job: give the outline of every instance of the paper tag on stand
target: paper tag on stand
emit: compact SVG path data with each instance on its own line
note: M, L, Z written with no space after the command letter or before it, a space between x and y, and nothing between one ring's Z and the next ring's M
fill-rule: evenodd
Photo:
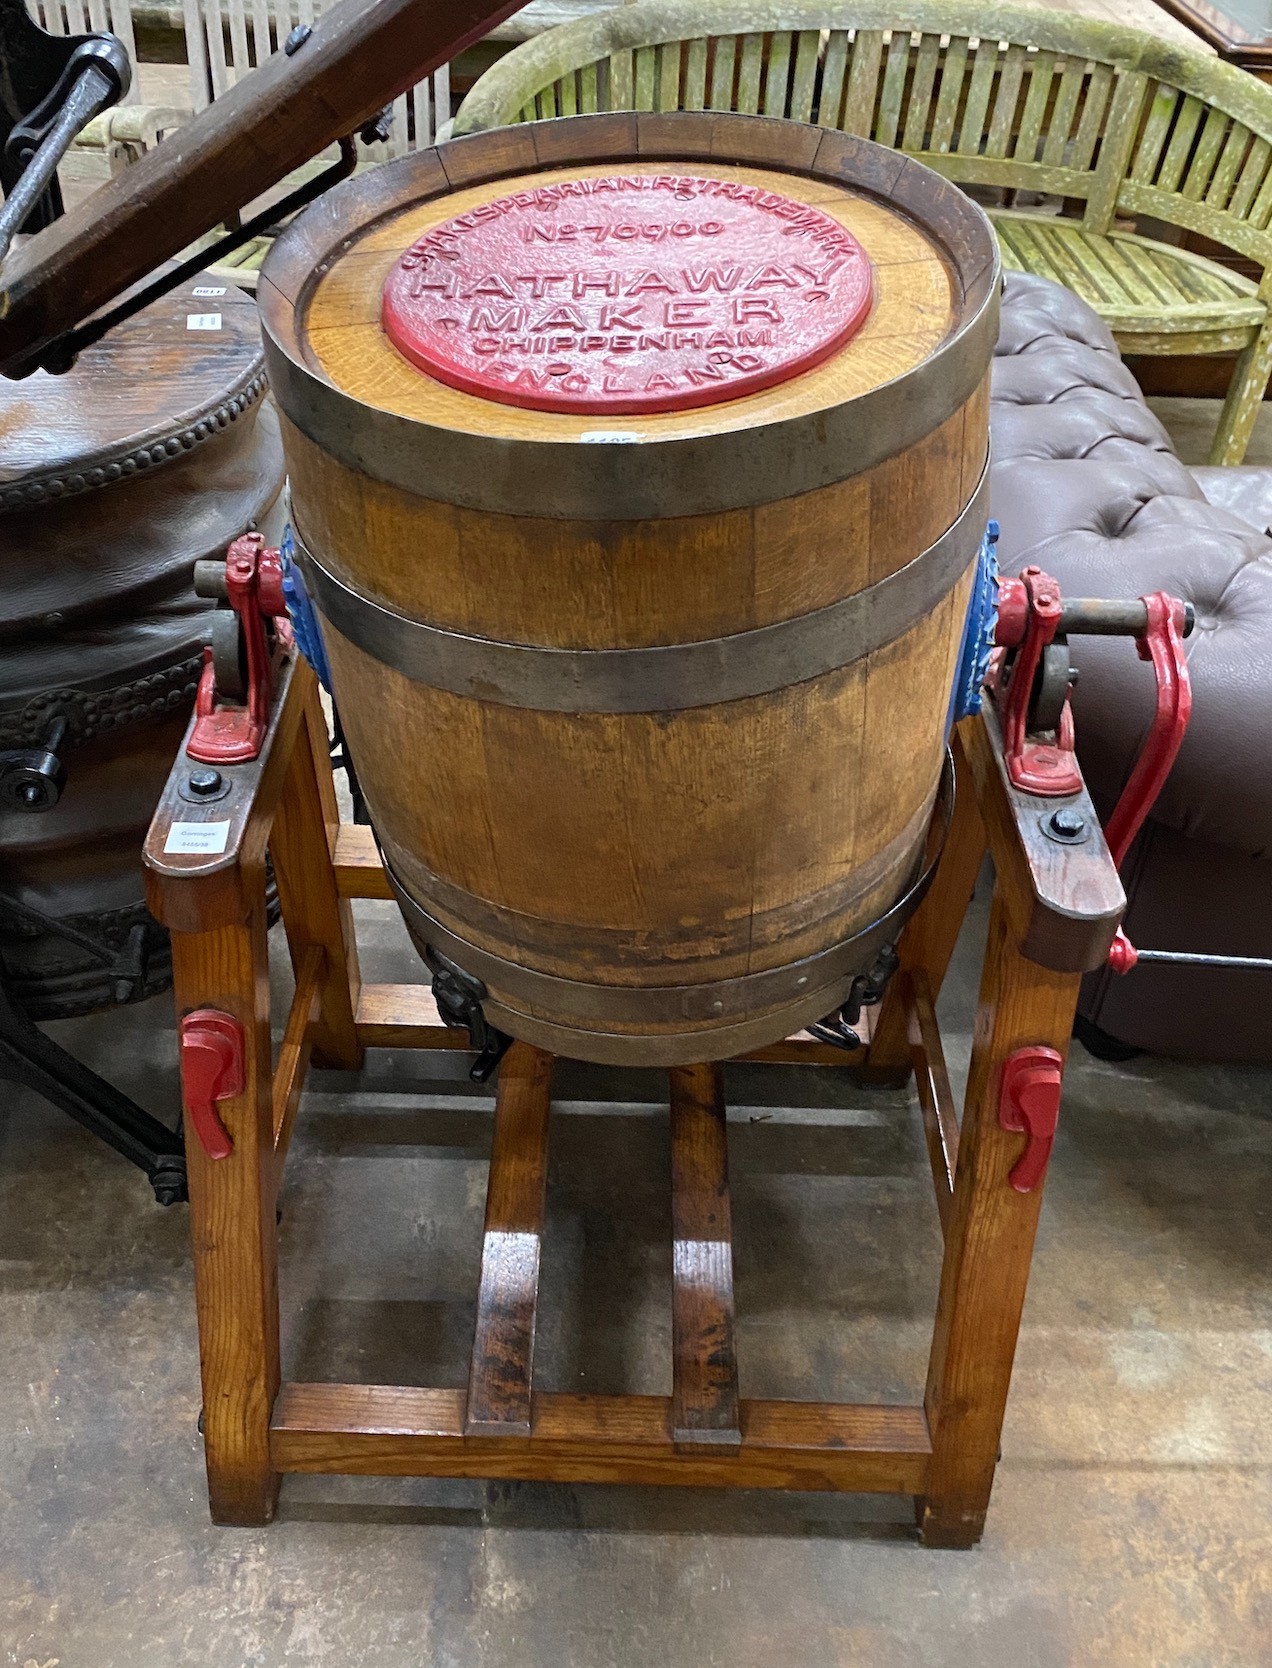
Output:
M230 826L229 820L203 822L176 822L171 825L164 847L164 854L203 855L224 854L227 848Z

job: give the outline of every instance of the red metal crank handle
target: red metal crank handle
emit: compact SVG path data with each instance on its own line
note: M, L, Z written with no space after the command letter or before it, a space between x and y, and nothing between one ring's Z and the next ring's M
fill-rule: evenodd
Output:
M1143 598L1148 614L1146 631L1137 640L1137 652L1154 666L1157 697L1154 721L1122 794L1104 831L1114 864L1120 870L1127 853L1166 780L1178 754L1191 713L1191 688L1182 638L1190 623L1184 605L1163 591ZM1119 928L1109 952L1108 963L1114 972L1128 973L1140 958L1123 930Z
M1157 701L1153 723L1122 794L1104 831L1114 864L1119 869L1168 776L1178 754L1191 713L1192 696L1182 634L1185 624L1184 605L1163 591L1142 598L1148 610L1147 630L1136 641L1140 658L1152 661L1156 682Z

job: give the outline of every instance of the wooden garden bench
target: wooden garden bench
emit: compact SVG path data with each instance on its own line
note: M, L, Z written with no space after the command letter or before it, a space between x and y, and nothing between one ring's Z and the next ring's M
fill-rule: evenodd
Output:
M1237 354L1211 454L1215 464L1241 461L1272 369L1272 89L1230 65L1137 31L1043 10L994 5L972 23L964 7L932 0L904 5L828 0L645 0L547 32L506 55L481 78L459 110L454 133L589 111L715 109L789 118L851 132L902 150L985 198L1001 240L1004 265L1058 280L1100 312L1124 350L1142 354ZM1197 233L1220 247L1214 259L1166 239Z

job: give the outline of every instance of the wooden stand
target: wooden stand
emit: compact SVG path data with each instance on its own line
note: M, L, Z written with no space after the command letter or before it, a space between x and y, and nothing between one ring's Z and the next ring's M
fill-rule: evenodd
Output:
M1059 846L1041 832L1050 805L1008 787L992 713L963 723L955 736L958 801L933 890L900 939L901 972L891 982L868 1050L848 1054L800 1037L748 1057L856 1067L873 1080L904 1084L915 1069L945 1247L928 1378L922 1406L742 1400L738 1393L725 1109L718 1064L671 1070L674 1388L671 1397L544 1394L533 1390L533 1350L545 1200L552 1057L516 1042L500 1066L475 1335L467 1390L280 1381L275 1199L309 1063L356 1069L367 1046L455 1048L457 1033L440 1025L427 985L361 985L349 899L390 897L370 831L339 823L317 683L303 662L284 671L261 758L222 770L231 791L214 804L182 797L191 761L180 755L148 836L150 907L172 932L178 1014L213 1007L239 1021L247 1038L242 1090L216 1107L234 1145L226 1158L211 1159L186 1123L210 1509L221 1524L263 1524L272 1517L282 1472L295 1471L898 1492L914 1495L922 1538L928 1546L969 1547L982 1534L1042 1193L1009 1184L1027 1138L999 1124L1003 1062L1026 1044L1066 1051L1082 971L1102 965L1122 911L1123 895L1086 794L1074 797L1092 832L1083 845ZM959 1123L933 1009L987 845L997 871L968 1085ZM297 983L277 1062L271 1054L264 858L271 853ZM174 823L227 823L223 853L174 855Z

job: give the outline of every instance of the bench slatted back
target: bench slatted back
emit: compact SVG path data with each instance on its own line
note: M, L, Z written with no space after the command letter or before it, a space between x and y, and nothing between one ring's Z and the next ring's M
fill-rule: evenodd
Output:
M1078 199L1088 231L1107 231L1117 215L1145 214L1205 235L1266 265L1272 258L1272 91L1230 66L1137 32L1066 14L999 6L985 9L978 25L953 0L922 0L895 8L882 0L824 0L646 0L549 31L515 50L484 75L460 110L455 131L596 111L713 109L791 118L849 132L904 151L956 182Z
M27 10L30 18L52 35L75 35L98 31L109 30L121 39L131 63L136 67L137 59L132 16L127 0L27 0ZM124 103L134 104L140 102L136 76Z
M298 24L312 25L323 8L322 0L183 0L187 54L191 72L191 93L196 112L220 97L242 76L282 49L291 30ZM451 118L448 66L443 66L394 102L394 117L389 142L364 148L362 155L367 165L434 144L439 127ZM62 5L74 4L77 0L59 0Z

